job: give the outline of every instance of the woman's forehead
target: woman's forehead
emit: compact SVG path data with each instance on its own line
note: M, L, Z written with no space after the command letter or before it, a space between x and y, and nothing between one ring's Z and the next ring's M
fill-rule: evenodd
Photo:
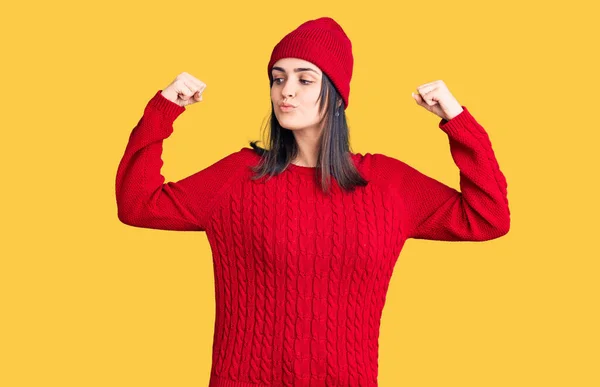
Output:
M298 68L310 68L316 70L317 73L321 75L322 71L318 66L311 62L298 58L283 58L278 60L278 61L274 63L273 67L278 67L283 68L286 72L293 71Z

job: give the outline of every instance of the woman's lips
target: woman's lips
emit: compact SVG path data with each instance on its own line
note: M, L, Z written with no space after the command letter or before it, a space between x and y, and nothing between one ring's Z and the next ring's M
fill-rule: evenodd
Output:
M284 111L285 112L291 111L296 108L293 106L280 106L280 110Z

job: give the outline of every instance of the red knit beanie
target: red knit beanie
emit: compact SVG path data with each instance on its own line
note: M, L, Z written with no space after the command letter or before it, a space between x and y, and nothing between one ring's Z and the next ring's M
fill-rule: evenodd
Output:
M351 42L339 24L330 17L322 17L317 19L307 21L289 33L274 47L268 66L268 74L271 84L273 80L271 71L273 66L279 59L289 57L302 59L315 64L328 76L342 97L345 105L344 109L348 108L350 85L353 69L353 59Z

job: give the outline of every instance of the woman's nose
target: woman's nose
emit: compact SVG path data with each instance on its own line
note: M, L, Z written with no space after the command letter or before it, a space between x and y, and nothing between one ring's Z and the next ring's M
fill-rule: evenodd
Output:
M283 97L292 97L294 94L293 86L289 85L291 84L289 82L287 85L286 84L282 90L282 93Z

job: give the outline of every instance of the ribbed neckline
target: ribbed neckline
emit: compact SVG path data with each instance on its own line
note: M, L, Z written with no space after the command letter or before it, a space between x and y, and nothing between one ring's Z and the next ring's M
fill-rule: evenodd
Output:
M295 173L310 174L314 174L318 168L314 167L300 166L292 163L291 162L288 166L289 170L295 172Z
M296 173L298 173L308 175L313 175L317 172L317 167L313 167L301 166L291 163L288 164L288 168L291 172ZM350 153L351 158L355 163L357 156L358 155L354 153Z
M313 175L317 172L317 167L313 167L301 166L291 163L289 163L286 169L291 172L304 175ZM249 152L256 161L260 161L261 156L256 153L253 149L249 148L242 148L243 151ZM357 161L359 157L359 153L350 153L351 158L356 166Z

